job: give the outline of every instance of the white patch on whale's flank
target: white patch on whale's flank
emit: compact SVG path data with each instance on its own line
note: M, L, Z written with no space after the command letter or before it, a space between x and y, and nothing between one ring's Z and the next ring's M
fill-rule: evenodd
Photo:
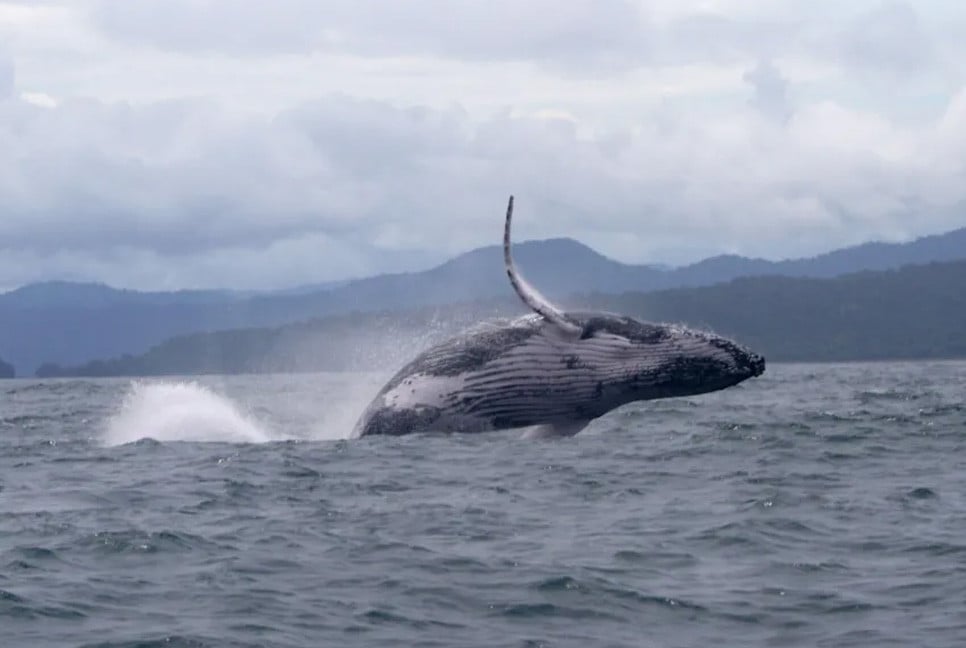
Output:
M509 198L505 222L503 244L505 268L511 284L522 301L534 311L560 328L562 332L577 337L581 332L581 328L567 319L565 314L548 300L523 278L517 271L512 258L511 247L511 225L514 199L512 194Z
M442 407L448 399L462 390L464 385L464 376L460 375L452 376L437 376L425 374L416 374L406 378L383 395L383 401L386 406L393 409L407 409L419 406L427 406Z
M439 418L434 418L425 431L437 430L442 431L459 430L465 432L479 432L493 429L489 421L461 412L456 405L460 399L464 382L462 375L441 376L422 373L418 373L407 377L378 397L371 407L382 411L384 415L402 414L408 412L419 412L422 408L440 412ZM353 436L359 436L364 430L357 424ZM365 419L365 414L360 422Z

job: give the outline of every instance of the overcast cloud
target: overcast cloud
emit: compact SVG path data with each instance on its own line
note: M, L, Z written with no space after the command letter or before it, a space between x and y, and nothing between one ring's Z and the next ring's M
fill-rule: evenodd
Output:
M461 251L499 241L506 195L519 196L519 238L574 237L621 261L683 263L723 251L776 259L812 254L871 239L900 240L966 226L966 8L959 2L656 1L360 0L237 2L226 0L165 0L0 2L0 289L48 278L93 280L142 289L194 287L268 288L426 266Z

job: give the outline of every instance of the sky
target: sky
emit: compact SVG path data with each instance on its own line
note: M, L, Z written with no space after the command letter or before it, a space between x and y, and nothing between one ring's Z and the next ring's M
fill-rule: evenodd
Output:
M422 269L471 248L499 243L507 195L517 196L516 239L573 237L622 262L682 264L723 252L775 259L806 256L870 240L901 241L966 226L966 4L956 0L879 1L769 0L275 0L0 0L0 290L50 278L95 282L146 290L193 288L272 289L395 271Z

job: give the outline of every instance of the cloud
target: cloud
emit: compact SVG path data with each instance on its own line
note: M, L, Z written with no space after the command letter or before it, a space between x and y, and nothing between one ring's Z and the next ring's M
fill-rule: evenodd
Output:
M15 72L13 60L0 51L0 101L7 99L13 96L15 85Z
M754 95L751 100L751 104L764 116L782 122L786 121L790 114L790 109L787 99L787 92L788 82L782 76L779 70L769 61L760 61L755 68L748 70L743 76L743 80L750 84L754 90Z
M325 26L326 7L321 3L304 0L278 0L269 12L256 3L241 3L228 0L131 0L121 3L108 1L95 3L91 15L94 25L108 35L122 41L178 51L193 52L223 52L231 54L250 54L306 52L325 46Z
M206 101L165 102L139 106L70 99L48 109L8 100L0 117L0 239L7 262L3 284L32 278L24 267L49 275L56 267L127 285L149 286L198 285L275 286L388 270L398 260L430 260L498 240L501 208L508 192L519 195L521 237L577 236L626 261L653 261L656 249L715 249L776 257L811 253L885 234L896 237L962 225L955 210L966 197L960 178L966 130L966 102L960 94L939 122L914 130L828 102L800 106L784 126L742 106L717 118L660 109L623 131L583 133L573 117L516 115L502 111L478 121L459 109L440 110L334 96L285 111L274 118L239 117ZM758 69L758 99L778 100L760 87L782 86L768 65Z
M607 62L636 54L644 44L644 22L639 4L628 0L574 0L564 3L553 0L532 0L523 4L509 0L454 2L447 0L412 0L403 4L376 0L331 0L321 3L310 0L276 0L268 12L258 3L239 3L232 0L127 0L123 3L99 2L92 13L94 25L113 38L170 50L189 52L220 52L237 55L281 54L334 51L372 56L440 56L470 59L500 60L515 59L568 61L579 66L582 62Z
M731 16L704 10L696 11L679 16L668 22L660 32L663 41L660 49L662 54L658 62L669 63L723 61L744 63L751 59L768 58L791 49L803 28L800 20L794 18L794 14L769 17L759 15L750 17Z
M124 44L192 55L211 54L246 57L306 55L317 53L391 59L409 57L468 61L537 63L562 74L618 74L633 68L702 63L729 64L791 56L866 68L887 68L907 73L920 68L931 59L933 47L918 12L909 4L893 0L824 6L797 0L779 3L642 0L531 0L522 4L513 0L410 0L404 3L381 0L275 0L269 12L260 3L241 3L231 0L89 0L87 20L101 35Z
M919 15L909 3L887 0L854 18L838 36L837 50L847 64L869 71L891 75L906 76L923 70L933 56L932 46L922 27Z
M0 65L0 287L55 276L95 279L132 287L281 286L427 265L448 255L498 241L505 195L518 195L520 237L575 236L626 262L684 262L719 251L777 258L810 254L874 238L899 239L961 226L966 120L964 82L956 73L964 52L956 28L965 18L940 2L826 4L732 0L530 2L421 0L409 2L280 0L270 5L219 0L55 1L42 4L0 2L0 37L10 50Z

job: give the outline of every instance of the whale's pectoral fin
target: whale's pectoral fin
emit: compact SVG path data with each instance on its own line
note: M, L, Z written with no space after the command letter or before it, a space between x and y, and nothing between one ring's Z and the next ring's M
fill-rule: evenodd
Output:
M568 319L562 310L553 304L523 278L517 270L513 261L511 250L511 228L513 208L513 196L510 196L508 204L505 222L503 243L505 268L512 287L524 303L535 312L554 325L566 336L577 337L582 333L582 328Z
M548 439L574 436L586 427L590 420L576 420L570 421L544 424L528 427L522 437L528 439Z

